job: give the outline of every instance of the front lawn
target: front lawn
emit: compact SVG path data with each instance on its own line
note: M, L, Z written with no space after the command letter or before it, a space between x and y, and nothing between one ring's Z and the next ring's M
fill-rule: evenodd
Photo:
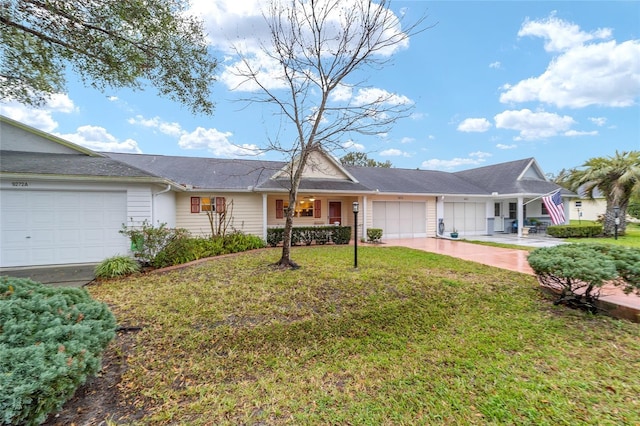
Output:
M353 269L353 246L293 248L293 259L303 267L296 271L280 271L268 266L279 258L280 249L268 249L221 258L173 272L109 281L87 287L94 298L109 303L121 326L141 327L127 361L129 368L118 387L128 401L146 412L144 423L161 424L487 424L640 424L640 325L557 307L540 291L534 277L430 253L395 247L360 247L358 271Z
M617 241L614 237L584 238L569 238L564 240L568 242L578 242L601 243L620 245L628 247L636 247L640 248L640 224L636 223L627 223L625 235L619 235ZM570 223L573 225L577 223L575 220Z

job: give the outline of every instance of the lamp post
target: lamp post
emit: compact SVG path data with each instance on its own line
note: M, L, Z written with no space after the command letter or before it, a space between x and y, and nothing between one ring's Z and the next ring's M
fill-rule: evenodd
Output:
M357 234L358 224L358 219L359 203L356 201L357 202L353 202L354 224L354 268L357 268L358 261L357 260L357 248L358 238Z
M614 239L617 240L618 238L618 228L620 223L619 214L620 209L619 206L614 206L613 211L614 209Z

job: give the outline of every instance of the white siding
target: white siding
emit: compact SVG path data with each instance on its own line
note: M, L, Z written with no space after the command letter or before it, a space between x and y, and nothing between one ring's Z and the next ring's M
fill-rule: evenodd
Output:
M212 235L211 228L206 212L195 213L191 213L191 197L212 197L221 196L226 198L228 212L232 217L228 232L235 230L262 237L262 198L261 194L251 193L247 194L237 193L205 193L190 192L186 193L179 193L176 197L177 205L176 218L176 227L188 229L193 235L206 236ZM233 200L233 210L231 210L231 203Z

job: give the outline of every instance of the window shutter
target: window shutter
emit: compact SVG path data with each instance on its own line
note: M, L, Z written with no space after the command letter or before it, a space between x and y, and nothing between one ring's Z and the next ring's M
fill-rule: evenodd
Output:
M226 211L226 201L225 197L216 197L215 200L215 211L218 213L222 213Z
M276 200L276 219L280 219L284 218L284 201L280 199L281 200Z
M314 203L314 218L320 218L322 217L321 210L321 200L315 200Z
M200 211L200 197L191 197L191 213L199 213Z

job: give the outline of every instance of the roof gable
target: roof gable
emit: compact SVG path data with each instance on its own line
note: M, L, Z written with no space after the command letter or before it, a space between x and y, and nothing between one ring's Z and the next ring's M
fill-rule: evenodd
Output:
M320 179L339 180L357 182L354 176L352 175L337 161L333 157L322 151L312 151L309 155L304 169L302 175L302 179ZM289 177L290 163L286 163L272 178L276 180ZM299 158L295 158L292 163L297 165Z
M0 115L0 134L2 138L2 144L1 149L4 151L12 151L55 154L69 154L84 155L94 157L103 157L98 153L48 133Z

